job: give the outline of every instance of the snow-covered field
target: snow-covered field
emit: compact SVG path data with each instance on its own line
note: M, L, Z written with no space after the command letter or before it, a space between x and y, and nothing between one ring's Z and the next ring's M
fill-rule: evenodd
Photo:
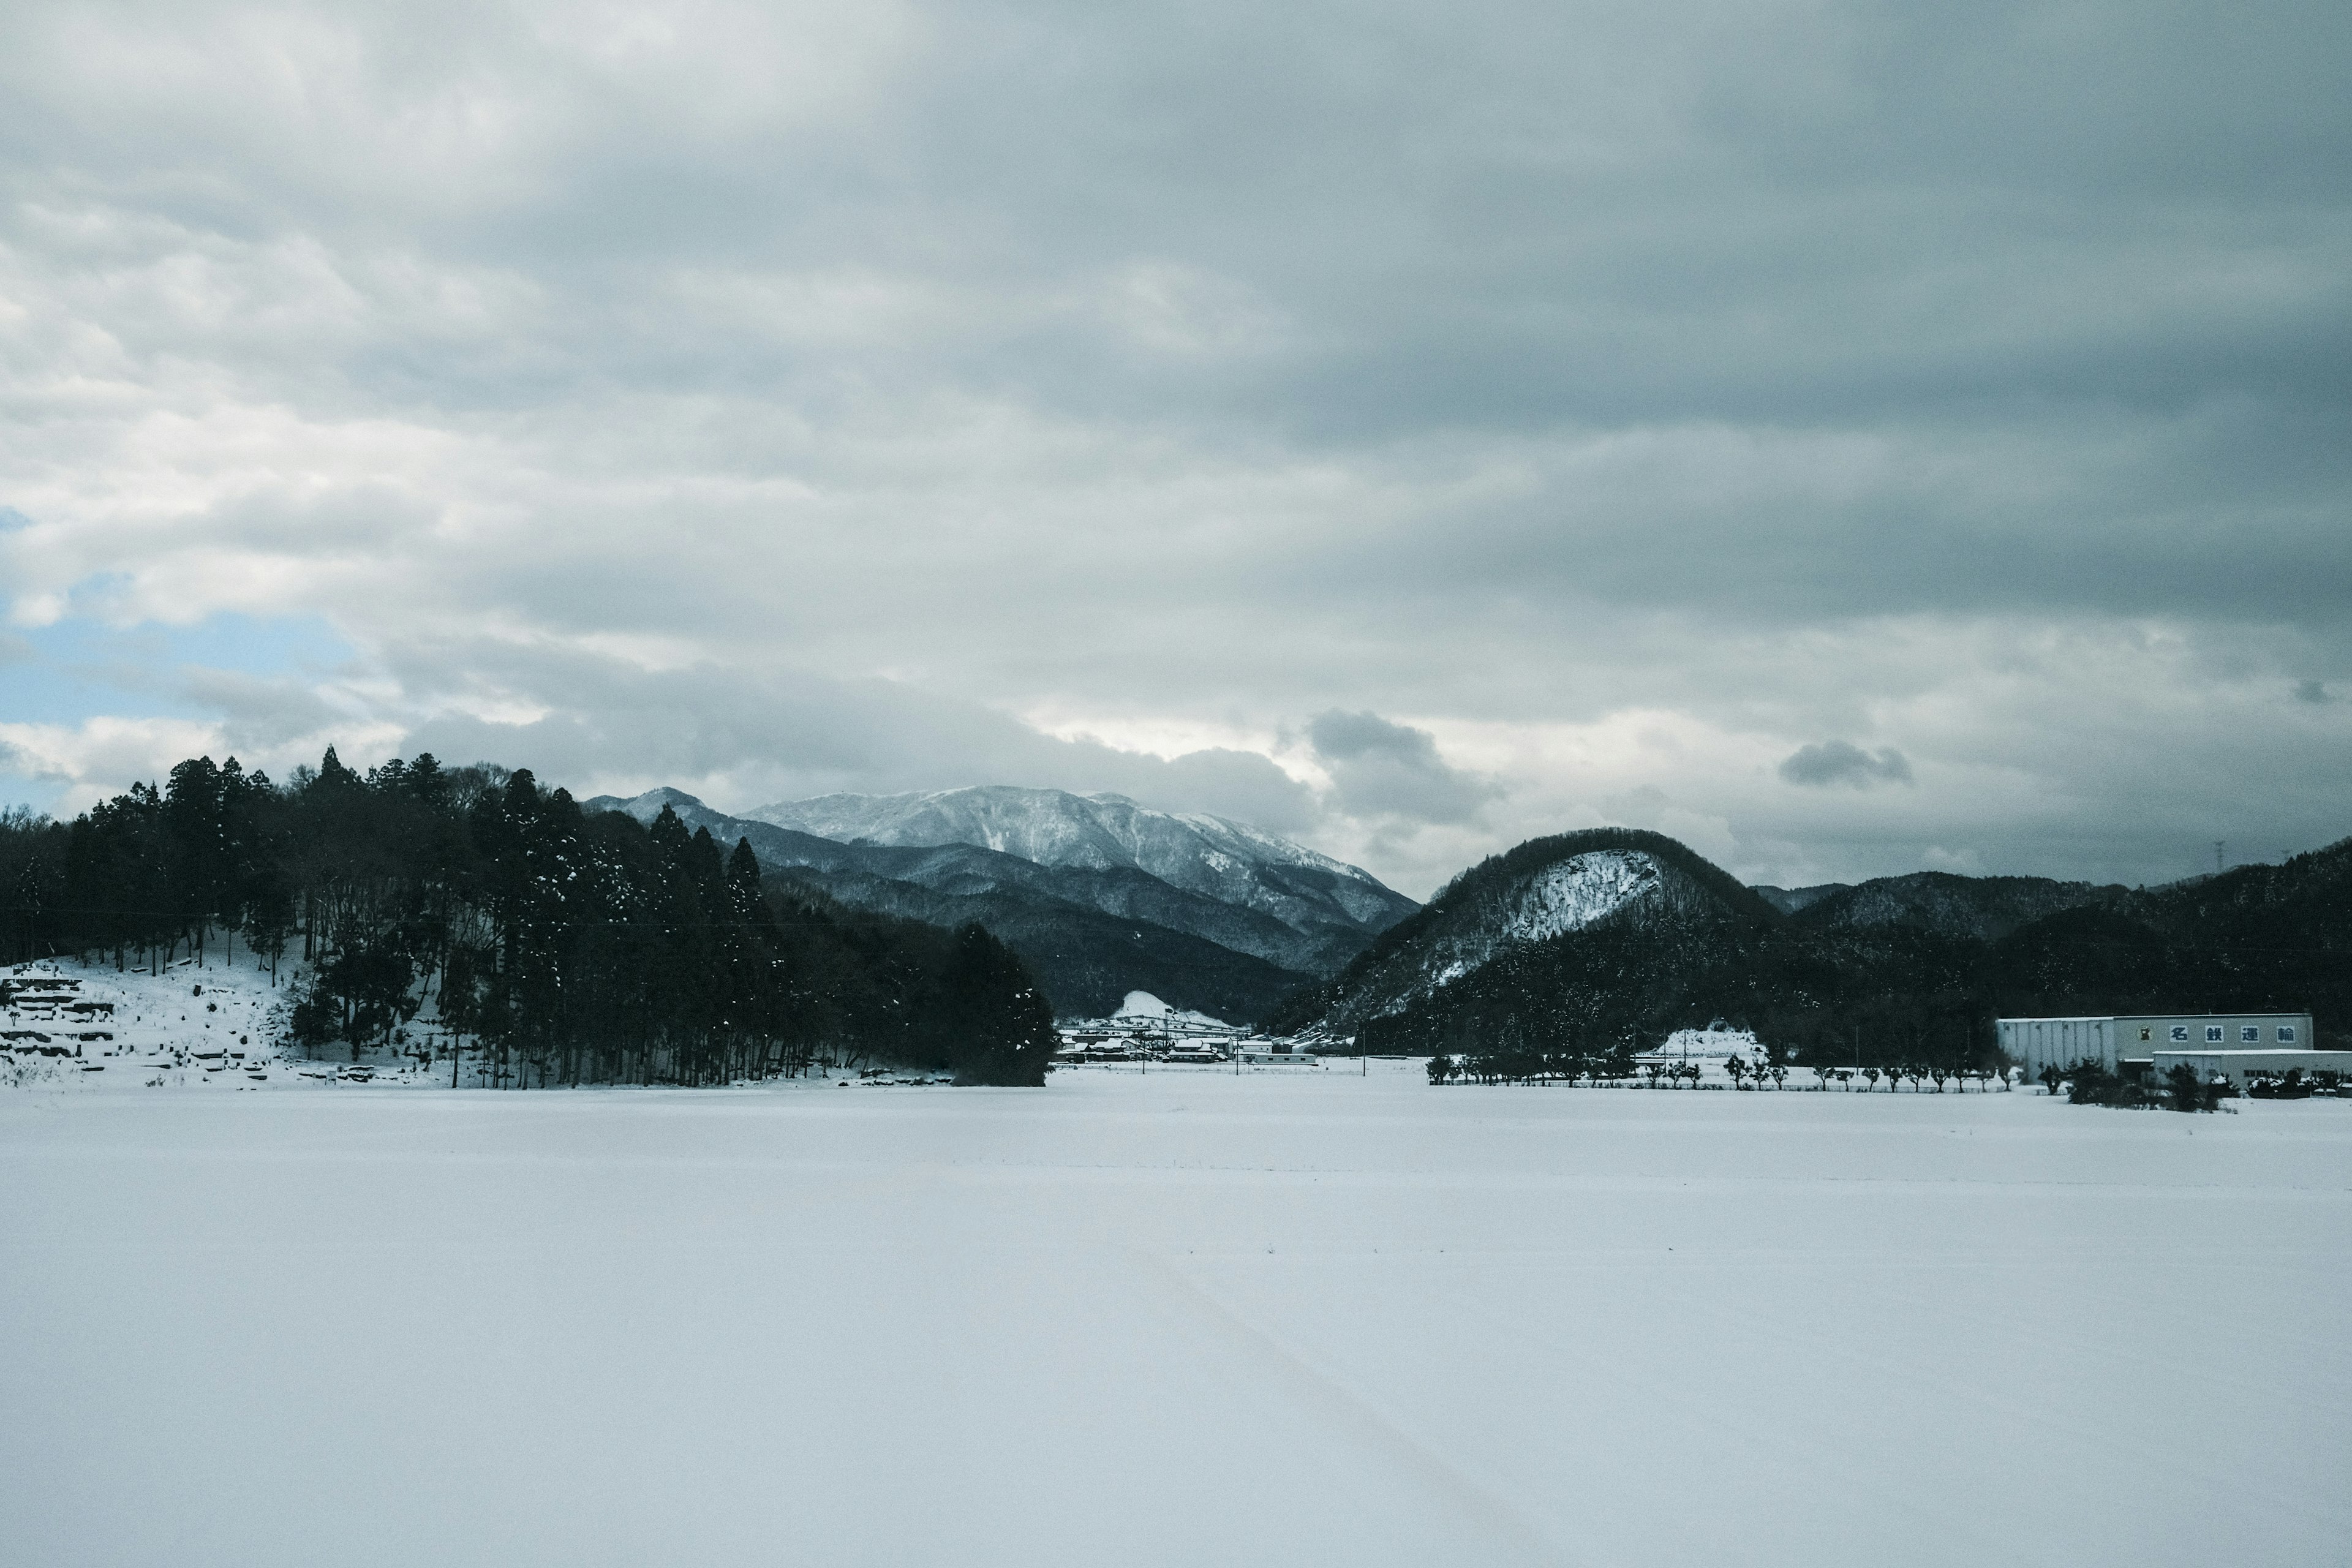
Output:
M0 1558L11 1563L1387 1564L1565 1563L1837 1564L2335 1563L2352 1556L2352 1104L2252 1102L2232 1117L2094 1111L2021 1094L1715 1093L1424 1087L1415 1063L1354 1072L1076 1071L1038 1091L856 1089L716 1092L5 1093L0 1106Z

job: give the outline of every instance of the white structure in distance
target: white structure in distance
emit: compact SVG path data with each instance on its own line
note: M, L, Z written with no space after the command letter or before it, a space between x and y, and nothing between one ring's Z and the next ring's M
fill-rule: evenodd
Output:
M1637 1062L1727 1061L1735 1057L1759 1064L1768 1059L1766 1048L1750 1029L1734 1027L1719 1017L1705 1028L1685 1028L1674 1032L1655 1049L1636 1053Z
M2047 1066L2063 1069L2079 1061L2095 1061L2110 1071L2163 1073L2175 1065L2189 1064L2207 1079L2226 1078L2242 1085L2253 1076L2294 1070L2352 1073L2352 1052L2314 1049L2313 1016L2305 1011L2243 1014L2122 1016L1996 1018L1997 1041L2004 1056L2021 1065L2030 1079Z

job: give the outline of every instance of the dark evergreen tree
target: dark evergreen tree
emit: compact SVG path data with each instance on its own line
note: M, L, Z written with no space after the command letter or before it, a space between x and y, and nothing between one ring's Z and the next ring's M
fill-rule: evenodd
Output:
M939 1068L970 1082L1040 1083L1053 1049L1050 1012L1016 956L990 936L845 911L796 884L771 882L744 842L729 853L667 812L648 827L615 813L586 817L566 792L488 764L448 770L428 754L355 773L331 751L281 788L230 762L193 759L173 769L162 791L142 784L64 826L16 811L0 816L0 952L17 959L72 953L161 967L184 957L216 962L242 934L248 962L301 962L292 1016L297 1037L321 1053L394 1046L429 1004L433 1047L450 1051L452 1080L520 1088L585 1082L705 1084L868 1058Z

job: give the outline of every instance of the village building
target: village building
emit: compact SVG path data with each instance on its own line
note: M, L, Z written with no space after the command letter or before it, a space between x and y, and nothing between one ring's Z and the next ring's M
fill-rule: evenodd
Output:
M1995 1022L1998 1047L2032 1079L2045 1068L2062 1068L2087 1060L2123 1075L2145 1073L2160 1078L2177 1065L2191 1065L2206 1079L2225 1079L2242 1087L2250 1079L2299 1069L2306 1075L2325 1071L2352 1076L2352 1051L2315 1049L2312 1016L2306 1012L1997 1018Z

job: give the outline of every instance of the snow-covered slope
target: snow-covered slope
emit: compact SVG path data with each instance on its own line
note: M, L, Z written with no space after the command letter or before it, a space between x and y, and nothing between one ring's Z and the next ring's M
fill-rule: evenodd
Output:
M1195 1011L1176 1008L1149 992L1137 991L1129 993L1112 1016L1114 1021L1128 1023L1181 1024L1199 1027L1224 1028L1232 1026L1223 1020Z
M1654 857L1635 851L1601 850L1578 855L1541 869L1520 884L1505 902L1506 917L1496 935L1507 941L1538 941L1582 927L1656 889L1663 868Z
M243 1089L334 1080L356 1072L382 1083L414 1076L401 1061L353 1069L309 1061L285 1042L293 971L283 970L274 988L268 972L247 965L177 961L157 974L60 959L0 968L0 1088L223 1087Z
M1502 954L1609 921L1641 921L1731 909L1769 917L1760 899L1678 844L1656 835L1600 830L1531 842L1466 872L1414 917L1375 943L1334 984L1322 1023L1334 1030L1350 1030L1366 1018L1395 1013L1475 973Z
M1412 912L1415 905L1364 871L1241 823L1207 815L1160 813L1118 795L1080 795L1056 790L980 785L944 792L887 795L835 795L757 808L745 816L835 840L898 846L977 845L1046 866L1141 869L1180 889L1268 913L1297 929L1338 923L1376 931Z

